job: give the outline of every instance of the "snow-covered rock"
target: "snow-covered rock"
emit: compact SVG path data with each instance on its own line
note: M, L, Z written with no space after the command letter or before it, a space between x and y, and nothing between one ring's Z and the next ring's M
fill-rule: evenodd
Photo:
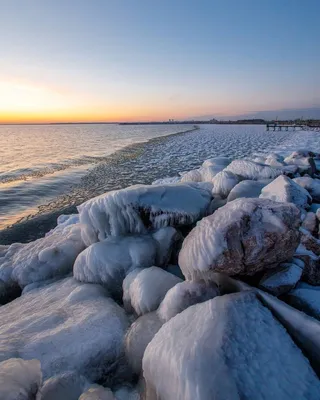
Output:
M303 228L310 232L311 234L315 236L318 235L318 228L319 222L314 212L307 212L301 226Z
M306 176L302 176L304 177L300 177L293 179L296 183L308 191L311 196L313 200L313 202L317 203L320 202L320 179L317 179Z
M112 391L108 388L98 385L94 385L85 392L79 397L79 400L117 400L114 396Z
M153 234L145 235L137 235L118 237L110 237L102 242L95 243L83 251L77 258L74 264L73 274L76 279L82 282L95 283L102 283L112 294L117 295L121 294L122 283L128 273L137 268L146 268L156 264L163 265L169 261L173 244L176 238L180 238L175 229L171 227L167 227L161 229Z
M198 169L192 170L187 172L183 174L181 178L181 182L205 182L212 181L212 180L218 173L222 171L225 167L222 163L217 165L209 165L203 166Z
M214 195L219 194L222 198L226 198L229 194L232 189L239 183L239 177L233 173L228 171L222 170L224 171L219 172L213 179L212 181L214 186L212 191Z
M130 298L131 305L135 312L139 316L148 313L157 309L164 298L169 289L170 289L182 280L170 273L158 267L150 267L142 270L135 276L129 286L128 294L124 294L124 298Z
M265 158L264 164L269 165L275 167L280 167L284 166L284 159L280 154L272 153Z
M0 362L0 400L35 400L39 389L41 385L42 377L40 362L35 359L25 360L18 358L11 358L4 361Z
M110 377L123 350L123 338L128 326L128 320L124 312L108 295L105 289L98 285L82 284L72 278L68 278L43 288L33 290L8 304L0 307L0 361L18 355L25 359L36 358L40 360L44 379L70 371L75 371L92 381Z
M306 190L300 186L288 177L282 175L277 178L269 184L263 188L259 197L264 199L268 199L279 202L293 203L299 207L308 208L312 201L312 199L307 190Z
M161 320L166 322L172 318L176 315L192 305L206 301L215 297L219 295L219 289L215 283L207 284L203 281L196 282L192 281L187 281L179 283L169 290L161 303L157 312Z
M76 219L74 216L72 221L70 218L65 220L54 229L46 234L46 236L35 241L25 244L15 243L8 247L6 251L1 254L0 259L0 280L7 282L17 282L21 288L31 283L45 280L60 276L66 275L72 271L73 264L77 256L85 247L81 237L81 224L70 223Z
M219 208L223 206L227 203L227 199L223 198L222 197L218 195L214 195L214 197L210 204L208 208L208 215L212 214Z
M233 173L241 177L242 180L248 179L250 180L254 180L273 179L277 177L282 174L282 170L266 165L257 163L247 160L235 160L230 163L225 169L225 170Z
M306 157L301 154L297 154L297 152L294 152L289 156L284 159L284 162L289 165L292 164L298 167L298 170L301 175L306 174L313 176L313 175L316 171L316 166L314 161L312 157L306 156Z
M295 344L284 328L260 302L251 291L216 297L212 300L190 307L164 324L146 348L143 359L143 374L146 381L146 399L150 398L172 400L198 400L279 399L283 400L298 399L317 400L320 395L320 381L299 348Z
M203 167L216 166L221 166L224 168L228 166L231 162L231 161L229 158L221 156L222 157L215 157L205 160L202 165Z
M147 346L161 327L163 323L156 312L152 312L141 316L131 325L126 335L125 340L125 351L126 357L132 370L134 374L139 375L141 371L142 367L142 361L145 350Z
M303 268L293 263L283 263L278 267L274 270L271 270L266 273L260 281L259 285L262 289L267 291L276 296L278 296L288 292L295 287L298 282L301 278L303 272Z
M201 220L185 239L179 255L179 265L186 278L195 280L203 278L209 279L214 272L221 272L231 275L243 274L252 275L260 271L275 267L281 263L290 259L299 243L300 233L298 229L300 224L300 211L295 205L288 203L279 203L264 199L247 199L241 198L228 203L213 214Z
M38 396L37 400L78 400L80 395L88 388L91 384L85 377L75 372L67 372L50 378L46 380L40 390L40 396Z
M312 286L302 282L298 284L296 288L289 292L286 297L286 301L291 305L298 309L315 318L320 320L320 286Z
M227 199L228 202L232 201L238 198L257 198L261 195L261 191L265 186L271 182L271 180L263 180L259 181L259 180L255 181L251 180L245 180L240 182L230 191L230 192Z
M144 234L151 229L157 229L168 226L180 226L194 223L204 215L211 200L211 195L207 190L187 184L174 184L170 185L138 185L120 190L112 191L92 199L84 203L78 207L81 223L83 224L82 235L84 242L89 245L98 241L102 241L111 236L119 236L129 234Z

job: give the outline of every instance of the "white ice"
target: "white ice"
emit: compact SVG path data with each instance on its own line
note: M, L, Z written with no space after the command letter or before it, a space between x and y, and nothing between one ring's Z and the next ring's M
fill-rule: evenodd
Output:
M270 311L260 303L252 292L244 292L235 294L220 296L206 302L190 307L164 324L147 347L143 359L143 373L146 380L147 392L146 396L157 393L156 399L177 400L237 400L241 399L264 400L280 399L285 400L301 399L316 400L320 395L320 382L307 360L280 323L275 319Z
M20 358L11 358L4 361L0 362L0 400L31 400L35 399L41 385L42 377L40 362L35 359L24 360Z
M212 191L213 195L217 194L221 196L222 198L226 198L229 194L232 189L239 183L239 177L231 172L224 170L220 172L213 178L212 182L214 186Z
M172 318L176 315L192 305L206 301L213 298L219 294L219 290L216 284L212 283L209 285L204 282L185 281L177 284L172 288L168 291L165 297L161 303L157 312L161 320L166 322Z
M299 177L292 180L305 189L309 192L313 200L313 202L318 203L320 202L320 179L314 179L310 177L305 176L303 177Z
M282 174L282 169L274 168L270 166L253 162L248 160L233 160L231 164L226 167L225 171L229 171L241 177L241 179L257 180L270 179L275 178Z
M103 240L110 236L119 236L127 234L142 234L147 233L148 229L157 229L168 226L175 226L191 224L195 222L204 215L211 200L211 196L207 190L187 184L174 184L170 185L137 185L124 189L107 193L92 199L81 205L78 208L80 215L80 222L85 226L82 230L82 236L85 243L89 245L95 242Z
M287 177L282 175L277 178L269 184L263 188L259 197L264 199L268 199L279 202L284 202L293 203L299 207L308 208L312 201L311 197L307 190L302 187L295 182L291 179Z
M24 359L36 358L40 360L44 379L70 371L75 371L93 381L100 379L114 368L117 360L123 350L123 338L128 326L128 321L123 309L116 304L108 295L105 289L98 285L79 283L72 278L68 278L40 289L36 289L5 305L0 308L0 361L17 355Z
M245 180L240 182L230 191L230 192L227 199L229 201L227 202L232 201L238 198L243 198L241 197L250 198L258 198L261 193L261 191L265 186L271 182L271 180L263 180L259 181L259 180L255 181L251 180Z
M160 268L154 266L154 267L144 269L135 276L129 286L128 293L123 295L127 298L130 299L131 305L135 312L139 316L148 313L157 309L164 298L169 289L173 287L182 280L178 278L178 277Z
M21 288L31 283L50 279L59 276L66 275L72 271L73 264L77 256L85 247L81 237L81 224L75 223L78 218L74 217L65 220L54 229L47 233L44 237L32 242L25 244L15 243L8 247L0 258L0 279L6 282L17 282Z

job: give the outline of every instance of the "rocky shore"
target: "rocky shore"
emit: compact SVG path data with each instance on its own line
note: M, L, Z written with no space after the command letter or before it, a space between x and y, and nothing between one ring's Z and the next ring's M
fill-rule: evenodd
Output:
M56 227L42 238L29 243L0 245L0 400L147 400L320 399L320 235L320 154L309 149L298 149L286 155L276 152L247 159L212 158L204 161L201 167L183 173L179 176L157 180L151 185L137 185L103 194L79 205L77 214L59 216Z

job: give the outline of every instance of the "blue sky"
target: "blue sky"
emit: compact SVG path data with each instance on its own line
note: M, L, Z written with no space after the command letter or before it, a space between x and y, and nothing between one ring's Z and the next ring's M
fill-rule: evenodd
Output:
M195 1L187 0L165 1L127 0L0 0L0 36L1 40L0 85L0 120L6 117L51 119L92 119L119 120L180 118L207 115L223 115L242 114L252 111L320 106L320 23L320 0L227 0Z

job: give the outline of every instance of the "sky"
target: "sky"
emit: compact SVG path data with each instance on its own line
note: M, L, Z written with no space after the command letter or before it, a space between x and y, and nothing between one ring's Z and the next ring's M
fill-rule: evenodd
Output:
M320 107L320 26L319 22L320 4L319 0L109 0L0 0L0 123L27 122L144 121L176 119L187 119L204 116L238 115L256 111Z

